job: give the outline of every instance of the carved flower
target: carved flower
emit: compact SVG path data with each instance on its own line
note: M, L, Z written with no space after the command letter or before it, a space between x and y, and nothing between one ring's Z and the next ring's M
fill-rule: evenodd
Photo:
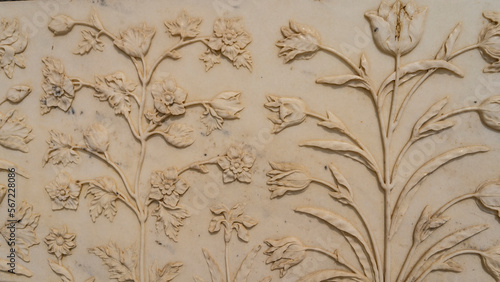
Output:
M284 57L285 63L295 59L309 59L313 57L319 49L319 46L321 41L319 33L311 27L296 22L290 19L289 27L283 26L281 30L284 39L279 40L275 45L281 48L279 55Z
M281 131L287 127L299 124L305 120L306 116L306 106L304 102L298 98L286 97L266 96L269 102L265 104L265 107L272 111L277 113L277 116L270 116L269 119L275 124L272 132L277 133Z
M500 12L484 12L483 15L489 22L487 24L481 31L479 37L479 42L478 44L482 55L485 60L491 64L484 69L484 72L488 72L491 73L496 72L500 72Z
M496 212L498 217L500 218L500 182L496 181L493 182L489 182L482 185L477 189L476 193L476 197L483 206L491 210Z
M214 31L208 42L208 46L213 50L219 51L227 58L234 62L238 60L237 57L247 52L244 49L252 40L251 36L247 33L243 27L243 21L239 18L218 18L215 22L213 27Z
M55 34L53 35L63 35L71 31L75 23L75 22L71 17L64 15L58 15L54 17L53 17L48 26L49 30Z
M240 147L231 146L225 156L219 158L218 163L223 171L223 183L229 183L235 181L236 179L241 182L250 183L252 177L250 172L250 168L252 167L255 160L255 157L252 152L252 147L248 145L244 145Z
M378 47L387 54L394 55L398 54L405 55L414 49L419 42L423 34L424 27L427 11L427 7L417 7L412 0L405 4L398 0L391 6L384 0L379 7L378 11L370 11L364 14L369 21L372 29L372 34L375 42Z
M132 27L126 30L121 32L120 37L115 40L114 43L116 46L128 55L133 57L140 58L147 54L148 50L149 50L152 39L155 34L155 28L149 27L145 23L141 26Z
M483 265L486 270L495 280L495 281L499 281L500 279L500 246L496 246L489 249L484 252L481 252L481 257Z
M32 128L28 126L24 123L24 117L13 117L15 110L12 110L4 116L0 111L0 145L10 149L17 150L24 152L28 152L29 149L27 145L33 138L33 135L31 134Z
M10 88L7 92L6 100L7 100L12 103L17 103L21 102L24 98L30 94L32 90L29 86L23 85L18 85Z
M183 39L188 38L192 38L196 37L199 33L199 26L203 19L196 17L190 17L185 10L180 13L175 21L166 21L165 24L170 34L174 36L179 35Z
M64 67L61 60L49 57L45 57L42 61L45 65L43 72L44 79L42 86L46 94L40 99L42 114L48 113L52 108L57 107L66 112L70 107L74 98L74 86L70 79L65 74Z
M155 171L152 173L150 182L152 188L149 195L149 200L155 200L160 202L167 207L171 208L176 207L178 203L181 195L182 195L189 189L189 184L183 179L178 176L178 170L174 167L170 167L163 171Z
M8 78L12 78L14 69L16 65L21 68L25 68L24 57L21 55L15 55L23 52L27 46L28 38L26 33L20 31L18 21L15 19L11 21L5 19L0 22L0 66L4 71Z
M271 270L280 269L280 277L283 277L290 268L298 264L303 261L306 257L306 250L304 246L301 241L294 237L285 237L278 240L266 240L265 243L270 247L263 253L270 257L266 260L266 264L272 263Z
M96 123L87 128L83 134L84 141L89 149L96 152L103 153L108 150L109 144L109 138L108 133L106 128L101 124Z
M59 259L63 258L62 257L70 254L72 249L76 247L75 238L76 238L76 234L68 232L65 225L62 230L54 228L51 228L50 233L46 236L44 240L48 247L48 252L55 255Z
M154 106L157 111L165 115L180 115L185 113L184 103L187 96L187 92L183 89L177 86L175 79L170 76L161 81L155 82L152 87L152 94L154 101Z
M311 178L305 168L297 164L287 163L278 163L270 162L270 164L273 169L267 173L267 176L271 178L267 182L268 185L278 185L268 189L272 192L271 197L272 198L283 196L286 192L293 191L300 191L308 187L311 182Z
M67 209L76 210L78 206L78 198L80 194L81 188L80 184L74 181L67 172L62 172L57 175L55 180L48 184L45 188L50 197L52 201L52 209L55 210Z
M500 96L492 96L483 101L479 107L478 113L483 123L492 129L500 131Z
M249 240L249 234L247 228L252 228L259 222L251 217L243 214L245 208L245 204L237 204L229 210L225 205L221 204L216 205L211 208L212 213L216 215L211 221L209 227L209 232L216 233L220 231L222 225L224 228L224 239L227 244L230 241L232 234L233 229L236 230L238 238L246 242L250 241Z

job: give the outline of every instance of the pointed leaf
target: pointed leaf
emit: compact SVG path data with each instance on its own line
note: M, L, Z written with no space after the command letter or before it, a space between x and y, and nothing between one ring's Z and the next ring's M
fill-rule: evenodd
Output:
M60 265L56 262L49 259L48 261L51 268L59 277L63 282L72 282L75 280L74 279L71 273L67 268L62 265Z
M359 281L367 281L366 277L360 276L354 273L340 270L336 270L330 269L332 270L321 270L307 275L299 279L297 282L309 282L332 281L354 281L352 282Z
M218 264L215 260L210 254L209 251L203 248L202 251L208 265L211 276L212 282L225 282L223 275L220 268Z
M355 88L361 88L365 89L370 90L370 86L368 82L366 80L359 76L355 75L341 75L339 76L333 76L323 77L316 80L316 83L334 85L341 86L343 85Z
M454 45L460 34L462 30L462 24L463 23L459 22L448 36L448 37L443 45L436 55L436 59L442 59L447 60L453 50Z
M246 282L248 281L248 277L250 273L252 270L253 263L256 256L261 248L261 246L259 245L255 247L250 251L242 262L236 274L236 276L233 282Z
M413 197L416 193L418 191L419 185L423 180L439 168L447 163L462 157L468 155L489 151L489 148L485 146L471 146L467 147L463 147L451 150L444 153L430 160L423 165L413 174L404 187L399 196L392 214L392 222L390 236L392 237L398 229Z
M338 130L340 132L344 132L346 131L346 127L342 121L334 114L329 111L327 111L327 115L328 119L327 121L322 121L318 122L318 125L334 130Z
M104 264L109 268L108 270L110 274L109 279L116 279L120 282L131 281L135 281L135 271L137 264L137 254L132 248L128 248L123 250L118 247L114 242L110 242L107 246L99 246L94 248L90 248L89 252L97 256L102 259Z
M30 270L25 267L21 265L16 263L15 268L15 275L19 275L28 277L32 277L34 275L33 274ZM12 268L9 265L9 261L1 259L0 260L0 272L4 272L9 273L11 272L7 272Z
M6 160L4 160L0 159L0 172L1 170L5 170L7 171L12 168L16 169L15 170L15 173L20 175L24 177L24 178L28 178L30 177L28 173L21 167L17 165Z

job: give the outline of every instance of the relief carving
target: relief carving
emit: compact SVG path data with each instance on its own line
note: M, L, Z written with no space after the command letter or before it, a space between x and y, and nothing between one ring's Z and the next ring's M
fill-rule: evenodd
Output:
M451 219L446 213L449 208L468 199L475 199L482 210L494 212L498 217L500 193L500 181L494 180L479 184L475 191L451 200L438 209L427 205L416 222L410 222L405 216L413 198L427 177L448 163L469 156L489 151L489 147L479 144L454 148L433 157L415 170L408 177L398 174L401 163L414 144L423 139L454 127L456 123L453 117L467 113L477 113L485 127L498 131L500 120L499 96L489 97L479 104L457 109L446 109L448 102L447 96L433 105L416 121L405 145L401 149L394 141L395 131L418 89L438 68L462 78L465 74L452 62L454 58L477 48L489 64L484 70L485 74L500 72L499 61L500 12L485 12L486 24L481 31L478 42L460 49L454 48L462 28L459 23L445 40L441 48L433 58L407 63L402 61L418 44L424 35L427 8L418 6L412 0L406 4L399 0L391 4L383 0L377 10L364 13L370 25L375 44L381 51L394 58L394 69L383 82L375 82L370 75L370 64L365 54L360 54L359 63L333 48L322 43L320 34L312 27L290 20L289 25L281 28L283 38L276 43L280 50L278 55L284 57L285 64L299 59L308 60L321 51L336 57L350 68L353 73L321 77L316 80L317 84L352 87L358 89L371 98L378 121L382 148L369 148L331 111L323 115L313 111L299 98L291 97L269 96L265 107L275 114L268 117L274 125L272 132L277 133L289 127L299 125L309 117L318 120L317 125L331 132L345 136L348 141L334 139L302 141L299 146L317 148L322 152L333 152L358 162L372 172L376 182L374 193L378 191L383 199L383 242L377 241L372 224L364 215L367 211L365 207L358 205L356 191L334 163L328 164L333 180L318 179L302 165L284 162L270 162L272 170L267 173L271 199L302 192L314 183L326 188L332 199L353 210L361 224L341 216L342 212L306 206L295 208L295 212L317 218L340 233L351 247L358 262L348 261L339 251L305 246L298 238L290 236L264 241L270 247L265 253L268 257L266 263L271 264L271 270L279 270L282 278L289 269L301 263L310 251L320 252L340 266L334 269L314 269L298 281L423 281L431 272L440 271L461 272L464 267L452 259L462 255L476 255L482 259L484 269L497 281L500 277L498 245L487 249L475 247L474 240L467 240L490 228L486 223L457 228L445 236L432 234ZM413 242L409 250L399 250L394 238L402 224L414 224ZM406 259L401 262L391 260L393 249L407 253ZM408 92L403 92L402 84L414 83ZM382 160L372 153L374 149L381 150ZM433 245L422 244L428 237L434 241ZM394 151L398 157L391 157Z
M221 129L226 120L237 119L244 107L240 101L240 91L228 91L220 93L209 100L189 100L187 90L178 84L172 74L153 80L153 75L161 63L168 59L177 60L181 58L180 48L196 43L203 43L207 48L200 58L204 63L207 71L220 61L221 56L226 57L237 68L252 69L252 58L245 48L252 40L239 18L220 18L215 21L212 35L199 37L201 18L191 17L183 10L175 20L165 22L166 31L179 40L154 60L148 60L148 53L157 29L145 23L125 29L118 34L114 34L104 26L96 11L92 11L88 21L79 21L65 15L56 15L47 26L55 36L65 35L78 26L85 27L81 32L83 38L74 53L78 55L85 55L94 50L103 51L106 43L100 37L107 37L118 50L129 58L137 73L138 81L127 77L119 70L110 74L96 75L94 82L68 75L60 59L49 57L43 59L43 89L45 93L40 100L41 114L48 114L55 109L69 111L77 94L83 87L92 90L95 98L102 102L107 102L116 115L123 118L122 124L117 120L116 125L123 125L130 129L130 138L121 141L131 143L139 148L139 153L130 157L126 167L137 167L132 174L124 168L125 164L116 162L109 152L109 148L120 145L109 136L115 129L96 122L83 131L80 138L51 129L48 147L43 162L66 166L81 163L83 153L96 158L112 169L114 175L91 176L87 179L75 179L65 171L61 171L57 177L45 187L52 204L52 210L77 210L80 196L89 197L89 215L93 222L103 215L112 223L121 206L125 206L135 214L140 235L139 243L124 249L111 241L106 245L90 248L89 252L99 257L108 268L109 278L121 281L171 281L180 273L183 263L175 261L166 263L148 262L146 237L148 220L154 217L157 232L162 233L176 243L185 219L190 216L189 210L180 203L182 197L188 192L190 185L184 173L190 170L205 174L210 172L208 165L214 165L222 171L221 183L237 182L251 183L251 169L255 160L253 149L247 145L231 146L228 151L201 161L195 161L183 167L176 164L150 171L149 186L141 185L141 176L149 152L162 149L148 147L148 141L157 136L173 147L184 148L192 145L195 140L192 128L177 121L191 108L199 105L205 109L200 118L206 129L207 135L217 129ZM52 269L61 276L52 265Z

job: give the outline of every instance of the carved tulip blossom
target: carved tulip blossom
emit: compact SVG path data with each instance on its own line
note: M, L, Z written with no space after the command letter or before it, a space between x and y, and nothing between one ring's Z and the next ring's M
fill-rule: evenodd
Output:
M303 261L306 257L306 249L300 240L294 237L285 237L278 240L266 240L265 243L270 247L263 253L270 257L266 260L266 264L271 264L271 270L280 269L280 277L284 276L290 268L298 264Z
M299 124L303 122L306 118L306 106L304 102L298 98L286 97L266 96L269 102L265 104L265 107L271 111L277 113L277 116L270 116L269 118L275 125L272 132L277 133L281 131L287 127Z
M76 182L72 180L69 174L65 172L61 172L61 173L57 175L56 179L47 185L45 189L49 195L52 201L52 210L58 210L65 209L76 210L78 206L78 199L81 190L81 186Z
M286 192L293 191L293 192L300 191L308 187L312 180L305 168L299 165L290 163L278 163L270 162L270 164L273 169L267 173L267 176L271 178L267 182L268 185L275 185L277 186L272 186L268 189L272 192L271 197L272 198L283 196Z
M222 204L216 205L211 208L212 213L217 215L211 220L209 228L209 232L214 233L220 232L221 226L225 227L224 228L224 237L226 244L230 241L232 234L233 229L236 230L238 238L246 242L250 241L249 240L249 236L247 228L251 228L255 226L258 222L253 218L249 216L243 214L245 206L244 204L239 203L229 210L226 206Z
M226 156L219 158L218 163L223 171L223 183L229 183L234 181L237 179L239 182L250 183L252 179L250 168L252 167L255 160L255 157L252 151L252 147L248 145L244 145L240 147L235 146L231 146L228 151Z
M19 22L15 19L11 21L4 19L0 22L0 66L4 71L8 78L12 78L13 76L14 68L16 65L21 68L25 67L24 57L21 55L17 55L24 51L26 47L28 42L28 38L26 34L20 31L19 26Z
M43 89L46 94L40 99L42 114L48 113L53 108L57 107L66 112L70 107L74 98L75 92L73 82L65 74L64 67L61 61L58 59L47 57L41 60L45 65L42 71L43 72L44 80L42 84Z
M478 46L479 46L481 53L486 61L492 63L484 69L484 72L493 73L500 72L500 12L486 12L482 15L489 21L480 33Z
M214 31L208 42L208 45L212 50L219 51L230 60L234 62L238 59L236 56L247 53L244 49L252 40L250 34L244 29L242 20L238 18L218 18L215 22L213 27Z
M51 228L50 233L46 236L44 240L48 247L48 253L55 255L59 260L64 256L71 254L71 250L76 247L75 238L76 238L76 234L68 232L66 225L61 229Z
M496 246L496 247L491 248L484 252L481 252L481 256L483 265L486 270L496 281L500 280L500 246Z
M109 146L109 136L106 128L101 124L96 123L87 128L83 134L84 141L86 145L90 150L95 152L102 153L106 152Z
M319 45L321 44L321 39L319 33L313 28L303 24L298 23L290 19L289 27L283 26L281 30L284 39L279 40L275 45L281 48L279 55L284 57L285 63L295 59L309 59L313 57L319 49Z
M483 101L479 107L478 113L483 123L487 126L495 130L500 131L500 96L492 96Z
M483 206L488 209L496 212L496 216L500 218L500 181L493 181L495 182L490 182L480 186L477 190L476 197Z
M126 30L121 32L120 37L115 40L114 43L116 46L128 55L133 57L140 58L147 54L151 44L152 39L155 34L155 28L149 27L144 23L140 26L132 27Z
M404 55L413 50L419 42L423 34L427 10L427 7L417 7L413 1L404 4L399 0L396 1L392 6L384 0L377 11L369 11L364 16L369 20L372 30L373 37L376 44L381 50L388 54L393 55L399 54Z
M172 208L176 207L179 201L181 195L182 195L189 189L189 184L183 179L178 176L178 172L175 167L171 167L163 171L155 171L152 173L150 182L152 188L149 195L149 200L155 200L161 203L167 207Z
M187 96L187 92L183 89L177 86L175 79L170 76L163 80L154 83L151 91L154 101L154 106L157 111L162 114L167 115L181 115L185 113L184 103Z

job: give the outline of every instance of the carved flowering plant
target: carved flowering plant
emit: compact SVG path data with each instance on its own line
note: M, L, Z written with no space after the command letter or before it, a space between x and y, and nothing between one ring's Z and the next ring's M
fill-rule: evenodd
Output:
M251 168L256 157L250 147L232 147L227 154L192 163L184 167L171 163L163 168L156 168L149 172L149 185L143 185L143 168L151 150L156 151L161 148L151 148L148 141L157 138L176 148L188 147L194 143L194 130L189 126L178 121L192 108L198 106L204 109L200 117L201 123L206 126L207 135L222 127L225 120L237 119L243 108L240 98L241 93L236 91L225 91L205 100L190 100L189 84L177 82L173 75L155 75L161 64L168 59L178 60L182 57L180 48L199 42L207 47L206 52L200 57L208 71L223 55L236 66L251 69L252 61L247 47L252 40L239 18L220 18L215 21L213 35L199 36L201 19L189 16L184 10L176 19L165 21L166 32L179 40L151 61L150 47L154 44L155 37L161 36L156 28L145 23L134 25L116 34L105 28L96 11L92 11L88 21L75 20L67 15L55 15L47 26L55 36L64 35L80 26L85 28L81 32L83 38L74 53L78 55L85 55L94 50L103 51L106 46L102 37L109 38L118 51L127 56L139 79L127 77L124 72L115 70L88 80L68 75L61 60L51 57L43 58L44 94L40 100L41 114L47 114L54 109L70 111L79 92L90 90L99 101L105 102L130 130L130 138L116 141L114 128L99 122L90 124L82 131L81 138L76 138L66 133L52 130L47 141L49 148L44 157L44 163L61 164L65 166L77 164L82 160L81 154L87 154L101 161L113 171L114 176L96 176L75 180L64 171L45 187L55 209L78 209L80 194L88 198L89 215L94 222L102 215L110 221L114 220L119 208L123 204L135 214L140 232L139 247L120 248L112 240L108 245L91 248L90 252L101 258L109 270L109 278L121 281L170 281L177 276L182 266L181 262L172 262L159 266L157 262L148 264L146 255L148 220L154 217L156 231L177 242L185 219L190 216L188 209L180 203L190 186L183 174L188 171L209 172L208 165L215 165L223 171L223 183L238 181L247 183L251 182ZM124 151L136 146L139 153L128 158L126 163L116 162L109 151L125 143ZM53 271L66 281L69 271L51 265ZM112 123L120 126L120 120Z
M316 84L353 87L371 97L379 125L379 135L382 145L381 160L334 113L327 111L325 116L308 108L305 101L294 97L269 96L265 107L273 113L269 118L274 125L272 132L277 133L289 127L303 123L308 117L319 120L317 125L334 134L331 139L301 141L300 146L316 148L339 154L360 163L373 173L376 183L374 191L381 191L381 198L379 202L383 203L383 226L374 229L364 215L366 211L356 203L359 196L334 163L324 166L330 170L333 181L317 178L301 165L287 162L270 162L272 170L267 173L271 199L301 193L317 184L327 189L331 198L354 211L359 220L350 221L335 211L313 207L297 207L295 212L318 218L321 222L334 228L346 239L357 259L357 264L352 264L339 251L322 248L306 247L295 236L266 240L269 249L265 252L272 270L279 270L282 277L292 268L302 262L311 250L321 253L342 267L333 269L314 269L298 281L423 281L430 273L442 271L461 272L463 268L454 258L463 255L475 255L481 257L484 269L497 281L500 276L500 259L497 245L487 249L478 247L471 238L487 230L490 225L480 224L458 228L447 222L452 218L445 213L449 208L468 199L475 199L482 210L491 211L499 215L500 193L498 180L483 183L473 192L454 198L435 211L429 205L424 208L415 223L408 219L407 212L412 205L412 200L426 178L448 163L466 156L487 152L489 148L483 145L468 145L448 150L432 157L411 172L409 176L402 174L400 167L415 143L455 127L455 116L470 113L477 113L484 126L496 131L500 131L500 96L490 97L475 105L449 110L447 97L440 99L432 105L416 120L405 145L399 148L395 142L398 125L406 112L412 98L427 79L439 69L459 77L464 76L464 72L451 61L462 54L478 49L490 65L483 69L485 73L499 73L500 27L500 17L498 12L487 12L483 14L487 21L480 33L478 42L457 50L455 46L462 27L459 23L449 35L433 59L425 59L413 62L405 62L406 56L425 38L424 29L428 8L419 6L413 1L405 2L398 0L391 3L384 0L376 10L364 14L370 25L375 45L384 53L394 58L394 70L379 84L371 77L369 61L364 53L360 54L358 63L339 51L322 43L320 35L314 28L292 21L282 29L283 38L276 43L280 50L277 56L283 56L286 63L298 59L312 59L315 54L321 51L334 56L341 60L353 73L327 76L316 79ZM400 262L392 259L396 253L392 249L397 248L399 253L404 253L395 239L400 230L400 225L413 225L413 242ZM452 227L452 233L434 232L445 225ZM373 192L369 197L378 197ZM384 234L375 234L382 229ZM411 86L403 89L402 84ZM426 244L433 239L433 245ZM382 236L383 242L377 241Z

